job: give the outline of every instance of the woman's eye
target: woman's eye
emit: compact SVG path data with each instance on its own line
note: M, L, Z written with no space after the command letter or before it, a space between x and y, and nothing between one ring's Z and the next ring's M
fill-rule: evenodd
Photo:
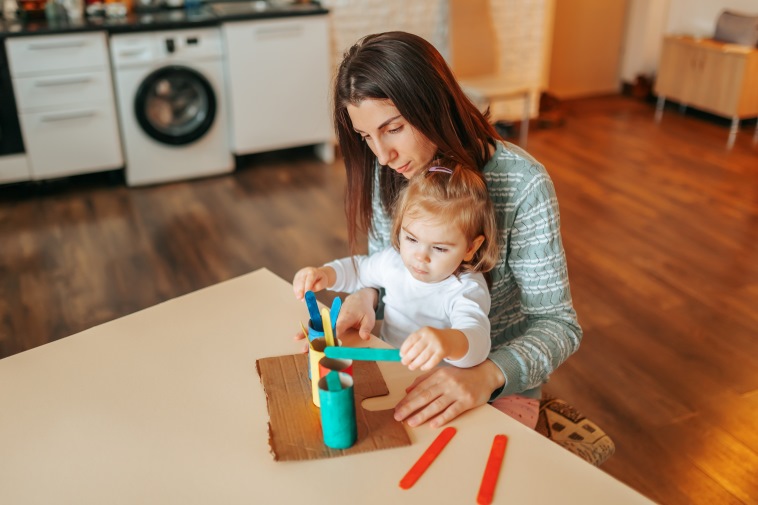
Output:
M402 125L395 128L391 129L388 130L388 133L392 134L399 133L403 128L403 126Z
M366 142L371 139L370 138L369 136L368 136L360 136L361 141Z

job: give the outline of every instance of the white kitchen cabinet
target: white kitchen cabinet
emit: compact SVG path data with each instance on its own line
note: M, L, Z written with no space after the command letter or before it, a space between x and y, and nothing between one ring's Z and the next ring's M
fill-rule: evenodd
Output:
M223 23L222 28L226 46L228 84L233 152L239 155L311 144L322 144L322 157L329 158L333 139L330 111L330 88L332 71L329 54L328 16L323 15Z
M112 86L106 36L104 32L10 38L6 41L11 75L13 80L22 133L33 179L43 179L119 168L124 165Z

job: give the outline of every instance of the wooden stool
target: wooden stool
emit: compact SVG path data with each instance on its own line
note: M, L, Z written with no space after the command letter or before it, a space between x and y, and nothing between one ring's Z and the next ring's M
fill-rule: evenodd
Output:
M553 398L543 393L540 403L539 416L536 431L595 466L599 466L609 458L615 451L615 445L611 438L596 424L563 400Z

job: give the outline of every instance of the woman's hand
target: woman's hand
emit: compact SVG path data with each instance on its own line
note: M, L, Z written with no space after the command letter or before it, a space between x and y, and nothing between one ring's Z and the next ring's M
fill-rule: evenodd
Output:
M372 288L364 288L348 296L343 301L335 329L337 335L343 335L349 329L357 329L361 339L368 340L376 322L375 310L378 300L378 291Z
M430 427L437 428L451 421L468 410L486 403L494 391L504 385L505 379L501 370L491 360L485 360L482 364L469 368L446 367L435 370L420 377L406 390L407 394L395 407L394 419L398 421L406 420L410 426L416 427L430 420Z

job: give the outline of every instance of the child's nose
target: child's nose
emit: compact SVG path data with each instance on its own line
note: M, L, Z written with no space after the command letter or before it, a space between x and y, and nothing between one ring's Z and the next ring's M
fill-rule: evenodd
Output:
M429 255L425 252L427 251L417 251L415 256L417 260L421 262L428 263L429 261Z

